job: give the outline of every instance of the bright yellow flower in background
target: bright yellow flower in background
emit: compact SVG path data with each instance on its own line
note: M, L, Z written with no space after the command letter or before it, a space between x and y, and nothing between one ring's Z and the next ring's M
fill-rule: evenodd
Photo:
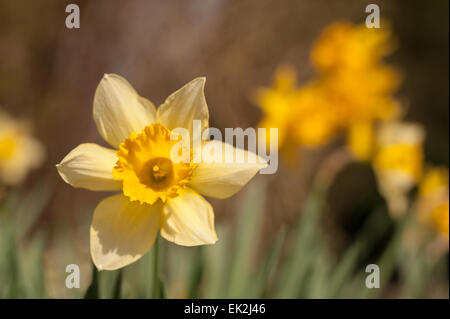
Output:
M337 129L337 118L329 99L324 95L320 83L312 82L302 87L298 92L293 114L294 126L293 133L299 144L308 147L316 147L324 144L334 137Z
M373 28L369 29L364 24L356 25L345 22L333 24L324 29L311 51L311 60L318 73L316 78L301 86L296 86L294 69L279 69L276 74L275 84L273 88L264 90L257 103L263 110L262 127L278 127L281 137L279 145L291 141L290 145L315 147L325 143L341 132L347 133L347 146L354 158L370 162L375 171L380 192L386 199L390 213L395 217L399 217L406 212L408 205L408 192L421 180L424 158L422 145L425 137L424 129L418 124L400 122L403 110L394 96L401 82L400 72L395 68L386 64L382 59L394 51L395 46L388 23L384 20L382 29ZM446 206L441 204L434 214L434 220L445 221ZM282 87L279 83L289 83Z
M258 126L266 128L278 128L278 145L284 149L293 147L304 146L313 148L323 144L330 140L335 132L336 126L336 119L328 100L324 95L319 84L314 82L309 83L303 87L298 87L296 81L296 73L293 67L289 66L281 66L276 72L273 87L262 89L258 91L256 104L263 110L263 118Z
M263 118L259 126L266 128L278 128L278 145L281 146L286 143L294 128L295 120L293 116L295 102L298 93L297 76L295 69L292 66L284 65L277 69L275 75L272 87L259 89L256 93L256 103L262 110L263 114ZM269 130L267 130L266 138L269 142L270 140Z
M188 246L212 244L217 240L214 224L214 214L211 206L202 195L218 198L226 198L236 193L262 168L268 164L258 156L256 162L228 163L221 158L212 162L193 163L193 156L199 151L191 148L190 162L173 162L170 150L180 139L170 140L174 128L186 128L190 133L192 142L193 120L200 120L202 131L208 127L209 115L204 93L205 78L196 78L171 95L166 100L157 110L150 101L140 96L124 78L112 74L104 76L96 91L93 110L95 122L100 134L114 149L106 148L93 143L81 144L69 153L56 167L63 180L73 186L102 191L121 191L116 195L106 198L96 207L92 221L90 238L91 256L98 269L114 270L123 267L137 260L152 248L159 229L162 237L179 245ZM254 154L217 141L202 142L202 148L213 144L224 149L222 153L231 152L237 156L240 152L245 159Z
M366 160L370 159L373 154L375 143L375 131L373 123L370 121L361 121L350 126L348 134L348 145L354 157L360 160Z
M311 59L318 72L317 78L299 87L296 83L296 76L293 68L284 67L277 70L273 87L259 92L257 103L263 111L263 118L259 126L268 128L273 127L278 128L280 146L287 145L314 147L320 146L328 142L339 132L347 132L349 149L356 158L362 160L369 160L373 155L375 127L379 122L398 118L401 112L400 105L393 95L401 82L399 72L394 68L384 64L382 58L393 51L394 47L389 29L369 29L364 25L355 25L346 22L332 24L324 30L311 51Z
M433 167L428 170L421 181L419 188L418 205L420 219L429 225L430 223L437 232L448 237L449 233L449 172L447 167Z
M334 72L337 69L346 69L350 71L354 70L358 72L364 68L372 67L377 64L380 59L392 52L395 47L391 39L391 34L390 29L386 21L383 21L382 28L367 28L365 24L355 25L349 22L337 22L332 24L325 28L319 37L312 51L312 61L315 67L322 73Z
M311 55L313 63L320 72L324 94L330 100L330 104L335 108L334 112L339 125L344 129L348 130L348 141L349 147L355 157L362 160L370 159L373 149L374 126L376 122L393 119L399 116L401 105L392 97L401 82L399 72L394 68L383 64L382 58L393 51L394 46L389 28L379 29L369 29L364 24L358 25L344 22L332 24L324 30L316 43Z
M358 73L343 72L328 74L322 78L322 82L324 93L336 109L335 111L339 117L339 122L342 127L346 128L355 123L367 121L386 120L391 119L400 113L398 102L392 97L399 84L399 79L396 73L392 72L388 69L378 69L369 70L362 70Z
M389 122L381 125L376 134L376 149L373 161L373 166L376 174L380 192L386 199L388 204L389 210L393 217L400 217L405 213L408 206L408 193L418 182L422 176L423 162L423 150L422 146L425 136L424 129L418 124L399 122Z
M5 113L0 110L0 184L13 185L20 184L31 170L41 165L45 157L45 153L44 148L40 142L31 136L28 124L15 120Z

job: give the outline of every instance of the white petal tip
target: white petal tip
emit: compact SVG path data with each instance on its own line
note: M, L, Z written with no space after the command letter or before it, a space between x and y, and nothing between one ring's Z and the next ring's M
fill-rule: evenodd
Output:
M109 74L105 73L102 78L102 80L109 80L114 77L118 77L116 74L110 73Z
M62 176L63 174L63 170L62 172L63 168L63 164L61 163L57 164L55 166L58 172L64 180L64 177Z
M59 175L63 178L63 180L67 182L62 171L63 167L62 164L56 164L55 166L57 170Z
M212 238L211 237L211 241L206 244L211 245L212 245L216 243L218 240L217 234L214 232L214 234Z
M202 84L203 85L204 85L206 81L206 77L205 76L199 77L198 77L191 81L194 82L201 82Z

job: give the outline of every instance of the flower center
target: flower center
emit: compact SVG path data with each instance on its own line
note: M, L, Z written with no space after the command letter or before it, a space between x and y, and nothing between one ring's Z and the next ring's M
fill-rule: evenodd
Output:
M139 134L133 133L121 144L118 153L118 161L113 170L113 177L123 181L123 193L133 201L137 200L143 203L153 204L159 199L165 202L168 198L172 198L178 196L178 191L188 183L194 170L196 165L191 162L187 163L182 162L176 163L171 160L171 150L177 143L181 141L181 135L178 139L170 140L171 131L159 122L148 126Z
M174 175L172 161L166 158L153 158L145 164L143 169L141 181L151 187L155 189L162 189L170 185L173 181Z
M15 139L12 137L8 136L4 138L0 138L0 160L5 160L9 159L13 155L17 145Z

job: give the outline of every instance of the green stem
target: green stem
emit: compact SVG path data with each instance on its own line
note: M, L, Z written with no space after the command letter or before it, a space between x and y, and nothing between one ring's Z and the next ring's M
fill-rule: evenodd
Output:
M154 269L153 288L153 299L160 299L161 297L161 290L159 262L159 254L160 239L158 234L154 245L154 264L153 271Z
M116 299L120 299L121 290L122 280L122 269L118 270L118 274L116 280L113 293L113 298Z
M196 247L195 250L195 254L192 272L190 277L189 290L189 297L190 299L194 299L198 298L199 293L199 289L203 276L204 269L203 267L204 263L203 259L203 248L201 247Z
M98 275L98 271L95 266L93 266L92 275L92 281L85 294L84 299L99 299L99 294Z
M380 279L381 284L388 286L391 278L396 268L398 260L397 258L399 246L400 245L404 229L408 222L409 222L410 214L407 214L404 218L396 223L394 233L392 238L385 249L381 257L378 262L381 274ZM385 289L366 289L362 295L362 298L378 298Z

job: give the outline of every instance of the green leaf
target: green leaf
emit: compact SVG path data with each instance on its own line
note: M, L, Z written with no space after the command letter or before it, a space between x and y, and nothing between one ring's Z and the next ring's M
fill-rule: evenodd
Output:
M43 238L42 234L36 234L30 242L21 249L19 249L18 259L20 270L19 269L20 276L20 280L24 295L25 298L45 298L44 270L43 263L45 242Z
M203 293L206 298L226 298L226 290L228 286L228 265L231 263L230 258L230 253L229 249L231 242L230 229L219 224L216 230L219 240L216 244L204 247L205 259L205 268Z
M350 280L353 273L357 264L359 258L361 254L361 250L363 250L366 245L363 240L357 240L351 247L347 249L342 258L330 275L330 280L328 284L328 291L327 298L342 298L342 290L345 284Z
M306 286L305 280L311 267L313 267L316 254L317 254L317 245L318 227L325 193L321 190L313 190L309 196L302 215L294 232L294 241L291 247L291 252L281 269L279 278L277 278L278 284L274 293L276 298L297 298L301 292Z
M279 262L281 251L284 241L286 234L286 230L284 226L278 233L274 242L268 250L267 258L261 271L259 275L252 288L248 292L250 298L264 298L270 290L272 284L271 280L275 272L275 270Z
M236 232L233 244L233 253L230 268L227 293L227 297L232 298L241 298L245 297L248 288L247 284L253 280L250 277L250 272L259 237L261 233L261 229L264 212L264 202L266 191L265 184L259 184L255 184L250 188L246 197L238 210ZM248 281L242 279L249 278Z
M165 291L164 284L160 271L160 240L159 236L156 237L155 243L152 249L154 252L154 260L153 275L154 273L153 282L153 299L161 299L165 298Z

